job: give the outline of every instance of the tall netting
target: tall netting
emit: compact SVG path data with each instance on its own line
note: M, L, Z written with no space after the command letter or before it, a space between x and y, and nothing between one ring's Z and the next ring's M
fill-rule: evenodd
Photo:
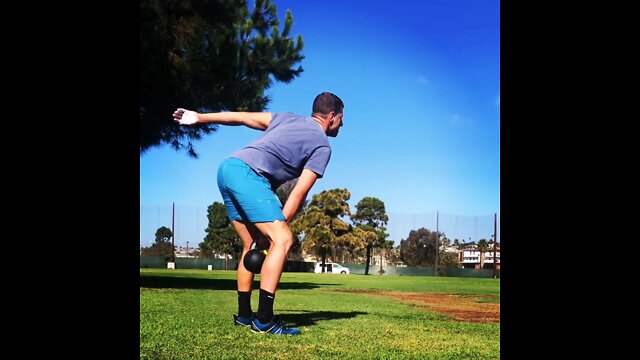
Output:
M496 214L466 215L435 211L423 213L387 213L389 220L387 224L387 240L394 241L394 249L384 249L373 248L369 264L369 273L378 273L390 275L426 275L499 277L500 261L500 218ZM210 265L215 269L232 267L233 258L220 255L210 260L196 260L193 252L203 240L206 234L204 229L208 226L207 207L175 204L175 216L173 203L160 205L140 205L140 248L149 247L154 244L156 231L163 226L174 230L175 258L180 267L206 268ZM401 241L409 238L412 231L418 232L425 228L430 233L437 231L441 234L438 251L436 256L435 235L432 239L420 240L404 250L404 254L421 253L411 261L402 258L400 250ZM352 274L364 273L366 265L366 251L362 249L353 249L351 253L338 256L330 261L343 261L343 265L350 266ZM164 267L167 263L151 258L141 259L141 267ZM314 268L305 263L302 267L285 266L291 271L300 271ZM305 261L314 261L314 254L306 254ZM497 230L498 242L494 248L494 234ZM479 251L483 247L485 251Z
M447 213L439 211L434 211L427 213L418 213L414 214L398 213L388 213L389 219L387 226L387 231L390 239L397 242L408 237L411 230L417 230L421 228L426 228L431 231L437 230L453 243L454 239L458 239L460 243L466 243L477 242L482 239L493 240L494 230L494 214L480 215L464 215ZM497 222L499 228L499 217Z
M388 240L394 240L398 245L400 240L407 238L411 230L417 230L421 228L426 228L433 232L437 230L452 242L457 239L461 243L476 243L482 239L489 241L493 240L494 230L494 214L478 215L464 215L448 213L440 211L435 211L424 213L388 213L389 219L387 226ZM176 246L186 246L187 240L192 248L201 242L206 234L204 229L208 226L207 211L205 207L179 205L175 204L174 239ZM163 226L172 229L173 205L168 203L161 205L140 205L140 245L146 247L154 243L156 231ZM498 234L499 232L500 220L498 216L497 220Z
M401 239L405 239L408 237L411 230L417 230L423 227L433 231L435 231L436 225L436 211L426 213L418 213L414 214L400 213L388 213L389 219L387 226L387 232L389 235L389 240L394 240L397 246L399 244Z
M500 222L497 213L480 215L466 215L435 211L430 213L412 214L388 213L389 219L387 226L388 239L393 241L397 248L383 252L376 249L374 253L383 255L389 253L396 255L383 258L373 257L372 262L378 273L389 274L426 275L500 277ZM436 249L436 230L441 235ZM354 273L358 273L360 267L354 266ZM497 234L497 242L494 241Z
M468 216L470 215L459 215L442 212L438 212L438 223L439 231L444 234L446 238L453 242L456 238L462 243L469 243L473 242L477 243L479 240L484 239L488 241L493 240L494 230L494 214Z
M206 207L175 205L175 218L173 215L173 204L167 204L163 205L140 205L140 247L150 247L155 241L155 233L162 226L175 230L174 239L175 246L187 246L187 241L190 248L197 247L199 243L203 241L205 234L205 229L208 225L207 212Z

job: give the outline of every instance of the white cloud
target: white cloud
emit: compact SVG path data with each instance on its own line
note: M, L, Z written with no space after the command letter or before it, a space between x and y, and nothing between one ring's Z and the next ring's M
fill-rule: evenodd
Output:
M415 81L420 84L429 84L429 81L422 75L418 75Z
M454 113L449 120L449 123L453 126L458 126L469 125L473 122L471 118L464 117L460 114L458 113Z

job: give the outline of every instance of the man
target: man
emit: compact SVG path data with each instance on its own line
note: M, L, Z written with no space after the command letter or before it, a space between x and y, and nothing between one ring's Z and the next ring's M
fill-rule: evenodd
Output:
M246 146L234 152L219 165L217 180L231 222L243 242L242 257L238 264L237 278L238 294L238 316L234 315L234 323L250 327L253 332L280 334L300 334L299 329L288 327L272 312L276 291L287 255L293 241L289 223L316 180L322 177L332 154L327 136L336 137L342 124L344 105L340 98L329 92L323 92L314 99L311 116L307 117L289 113L251 112L234 112L200 113L179 108L173 114L174 120L182 125L205 123L228 125L243 125L265 132ZM244 267L243 260L253 243L265 237L269 240L269 248L261 270L259 305L257 314L252 312L250 302L254 275ZM278 186L294 178L298 180L283 207L274 191Z

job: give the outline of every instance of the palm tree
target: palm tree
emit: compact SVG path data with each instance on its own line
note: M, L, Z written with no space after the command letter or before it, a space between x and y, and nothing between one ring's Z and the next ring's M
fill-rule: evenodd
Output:
M490 248L488 243L486 239L482 239L478 241L477 248L480 252L480 267L482 270L484 263L484 253Z
M443 250L444 252L451 244L451 240L449 239L445 236L441 241L441 247Z

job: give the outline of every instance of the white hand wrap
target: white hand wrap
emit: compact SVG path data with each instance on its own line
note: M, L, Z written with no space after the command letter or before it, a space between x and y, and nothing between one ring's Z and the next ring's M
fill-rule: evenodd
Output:
M188 125L193 124L197 122L197 112L186 110L183 114L180 120L179 119L180 124L184 125Z

